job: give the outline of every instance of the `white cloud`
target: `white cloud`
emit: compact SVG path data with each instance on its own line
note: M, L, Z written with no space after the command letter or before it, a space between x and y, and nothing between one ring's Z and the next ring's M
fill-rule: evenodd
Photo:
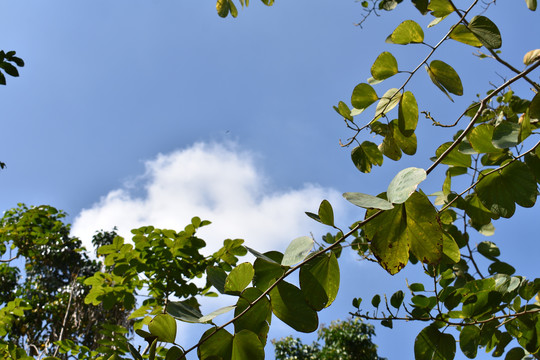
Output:
M313 232L317 236L330 230L305 216L304 211L316 211L322 199L328 199L333 205L339 218L341 211L340 204L344 203L338 191L313 184L305 184L302 188L273 191L268 190L272 179L267 178L255 164L254 155L245 151L241 151L233 144L213 144L197 143L191 147L168 154L159 154L155 159L147 161L145 174L138 178L134 186L127 183L121 188L112 190L89 209L85 209L76 217L72 229L73 235L80 237L87 248L91 248L90 239L96 230L118 227L120 235L129 238L131 229L145 225L180 230L195 216L212 221L211 225L200 230L199 236L207 241L209 250L214 251L220 247L225 238L244 238L247 245L261 251L276 249L284 250L286 246L293 238Z

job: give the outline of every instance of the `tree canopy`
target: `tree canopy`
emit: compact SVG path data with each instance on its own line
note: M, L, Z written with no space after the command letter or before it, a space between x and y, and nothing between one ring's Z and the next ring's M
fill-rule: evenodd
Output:
M319 208L306 215L331 229L319 242L308 236L296 237L284 251L260 252L244 245L243 239L226 239L221 249L206 257L200 252L207 244L197 236L198 229L211 223L196 217L181 231L145 227L134 229L130 240L105 231L94 238L101 261L90 260L77 238L71 237L63 213L49 206L24 207L6 212L0 223L0 252L3 257L1 266L0 353L7 358L76 359L181 359L195 351L200 359L263 359L267 335L274 315L296 331L309 333L319 329L319 312L334 302L340 286L339 258L343 251L355 251L363 259L376 262L391 276L411 265L424 274L426 281L409 284L392 294L375 295L367 305L359 298L352 299L351 312L355 317L378 322L391 329L396 321L412 321L425 323L414 344L415 360L453 359L458 349L469 358L477 357L479 348L506 359L540 358L540 280L517 275L515 267L503 261L498 246L492 241L473 242L473 235L490 236L495 232L494 221L514 218L517 206L531 209L536 203L540 178L540 142L537 137L540 124L540 85L535 80L540 62L540 48L523 53L523 64L510 64L501 52L503 33L488 16L495 3L472 0L462 5L450 0L412 0L419 14L432 20L425 28L413 19L403 19L386 38L389 50L379 54L366 74L370 78L352 88L350 101L339 101L334 108L351 134L341 145L351 150L351 160L361 173L370 173L374 166L383 166L385 158L398 162L407 156L432 159L429 168L406 167L395 175L384 193L344 192L343 198L366 211L361 219L342 230L329 201L322 200ZM445 42L461 43L464 55L462 61L493 61L512 76L498 78L463 108L442 119L432 115L438 104L426 103L411 80L443 93L450 102L464 94L463 79L439 50ZM441 140L431 154L417 153L421 113L432 125L432 137ZM196 344L177 343L177 320L208 328ZM399 11L401 0L362 1L367 16L358 23L363 26L368 15L384 11ZM201 313L198 297L228 295L234 298L227 306L207 314ZM12 77L24 63L11 52L0 52L0 69ZM233 0L218 0L218 16L238 15ZM514 3L516 11L536 11L536 0ZM439 191L427 195L420 186L427 180L439 183ZM425 33L443 28L439 41L427 43ZM391 79L401 79L398 87L384 85ZM256 258L253 262L239 260L249 252ZM334 332L321 330L327 344ZM233 313L232 320L218 321L224 313ZM444 177L436 178L434 169L444 169ZM415 48L414 60L406 49ZM454 135L444 138L450 128ZM146 300L136 301L142 293ZM414 62L412 67L399 64ZM425 71L424 80L417 78Z

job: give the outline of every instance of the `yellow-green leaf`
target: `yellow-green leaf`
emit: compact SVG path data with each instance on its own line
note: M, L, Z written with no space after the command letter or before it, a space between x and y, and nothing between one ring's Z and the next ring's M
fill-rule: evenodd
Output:
M459 24L454 28L450 34L450 38L456 41L472 46L477 47L481 47L483 44L478 39L465 25Z
M389 52L383 52L378 56L373 65L371 69L371 73L374 79L379 80L383 80L388 78L398 73L398 66L397 61L393 55Z
M412 92L408 91L403 94L400 102L398 112L398 123L399 129L403 135L407 136L411 136L414 132L416 128L418 121L419 114L418 110L418 106L415 98Z
M424 39L424 34L422 29L419 24L412 20L405 20L387 37L386 42L396 44L404 45L412 43L422 43Z
M365 83L361 83L356 86L353 91L351 98L351 104L357 109L365 109L379 99L375 91L370 85Z
M432 77L432 81L440 88L442 87L446 90L451 93L459 96L463 95L463 88L461 80L459 76L455 70L449 65L439 60L434 60L430 63L429 68L430 72L427 73Z

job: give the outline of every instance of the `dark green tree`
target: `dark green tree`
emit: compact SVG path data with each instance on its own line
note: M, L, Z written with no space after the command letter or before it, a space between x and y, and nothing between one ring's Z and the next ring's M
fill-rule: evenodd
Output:
M276 360L332 360L336 359L345 360L384 360L377 353L377 347L372 341L372 336L375 336L374 326L363 322L357 318L344 321L334 321L328 326L322 325L318 331L318 339L323 341L322 345L317 342L315 342L310 345L303 344L301 339L290 336L273 342L275 349L275 354Z

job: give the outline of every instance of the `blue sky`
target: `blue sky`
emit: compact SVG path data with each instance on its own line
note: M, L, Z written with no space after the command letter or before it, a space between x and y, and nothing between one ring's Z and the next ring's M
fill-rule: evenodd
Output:
M350 135L332 106L340 100L349 101L353 86L368 79L370 66L381 51L394 51L401 68L412 68L427 51L425 47L392 47L383 40L404 18L404 12L425 26L431 19L418 17L407 3L397 11L370 18L362 29L352 25L361 19L361 5L354 1L278 1L270 9L255 1L235 19L218 19L213 1L184 0L52 1L3 1L2 50L15 50L26 62L19 79L8 78L8 87L0 87L0 101L4 126L0 159L9 167L0 174L3 210L19 203L52 205L68 212L76 234L87 242L93 231L118 225L125 235L131 227L147 224L181 229L191 216L206 218L215 223L200 235L209 240L210 248L227 237L241 237L259 249L284 248L291 239L311 232L318 237L327 231L304 216L303 211L316 211L321 199L328 198L336 209L339 224L344 227L364 215L339 197L343 191L356 191L374 194L384 191L394 174L406 166L427 167L437 145L453 133L434 128L422 118L418 156L395 163L388 160L369 175L359 174L350 160L350 149L341 149L338 142ZM429 110L443 122L451 122L477 93L487 90L487 82L501 83L499 75L509 77L510 73L489 61L472 58L472 50L463 45L447 43L436 58L445 59L460 73L466 91L462 99L456 99L456 107L421 74L411 82L422 110ZM346 318L352 297L363 297L366 303L377 291L391 293L405 287L405 278L417 279L421 269L411 268L393 278L372 264L355 261L352 255L342 256L342 288L335 306L323 312L321 322ZM524 1L500 3L486 14L502 29L504 58L521 69L522 55L538 45L529 39L537 33L538 13L527 12ZM497 221L494 240L502 250L503 258L515 265L520 274L536 278L538 245L526 226L537 217L537 209L520 209L512 221ZM380 354L391 359L413 359L413 339L422 326L398 323L393 331L377 325L375 342L380 346ZM294 333L277 323L270 334L270 339ZM421 184L427 193L439 190L439 178ZM426 33L427 42L437 43L441 31L436 27ZM192 333L185 345L193 344L195 337ZM401 77L386 85L400 85ZM476 234L473 243L485 240ZM274 358L271 346L266 357ZM527 85L516 89L527 91Z

